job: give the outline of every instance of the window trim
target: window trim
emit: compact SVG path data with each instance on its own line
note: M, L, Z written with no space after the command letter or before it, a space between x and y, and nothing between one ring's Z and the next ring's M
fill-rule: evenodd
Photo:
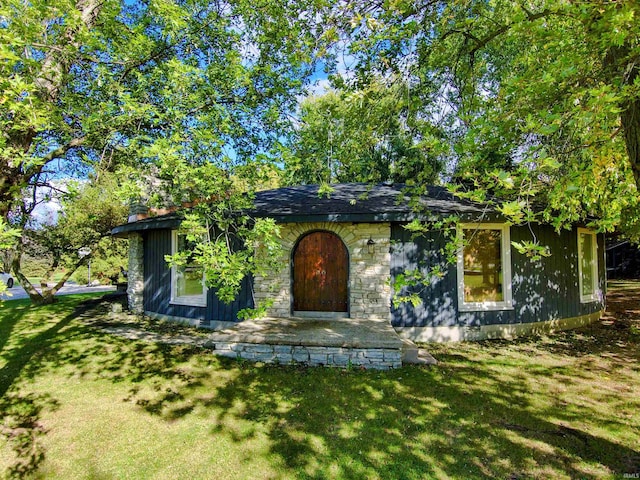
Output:
M580 299L580 303L589 303L599 301L601 297L599 285L599 272L598 249L598 240L596 231L586 228L577 228L577 235L578 259L578 283ZM583 253L580 238L582 234L586 234L592 236L591 250L592 248L592 266L594 274L592 286L593 293L589 295L583 295L583 274L582 263Z
M180 296L177 295L177 281L178 277L177 272L177 266L173 265L171 268L171 285L170 304L177 305L207 307L207 288L205 284L205 279L204 272L203 270L202 287L202 295ZM172 230L171 243L171 254L173 255L177 253L178 243L178 238L179 234L177 230Z
M509 310L513 310L512 285L510 229L508 225L501 223L466 223L458 225L458 232L459 244L457 254L457 282L458 304L458 311L488 311ZM501 234L501 253L503 284L503 300L499 302L465 302L464 297L464 230L500 230Z

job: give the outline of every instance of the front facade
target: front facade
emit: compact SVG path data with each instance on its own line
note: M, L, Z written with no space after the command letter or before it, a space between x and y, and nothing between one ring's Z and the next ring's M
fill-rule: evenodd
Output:
M273 317L305 316L315 317L370 318L388 321L391 292L390 281L390 223L354 223L311 222L307 223L285 223L280 225L282 236L282 257L280 261L281 269L267 276L254 278L255 299L271 299L273 303L268 312Z
M256 215L273 217L280 224L282 247L278 270L264 276L245 279L242 290L233 303L225 304L217 298L214 291L204 289L196 268L170 269L164 257L187 247L178 231L180 220L177 216L159 217L134 222L118 228L115 233L130 238L129 298L132 309L159 317L176 319L211 328L220 328L238 322L237 313L261 300L270 300L267 316L276 318L297 317L355 319L366 318L390 323L400 335L418 341L449 341L507 338L527 333L576 327L594 321L602 312L605 280L604 243L602 236L582 227L557 233L548 225L510 226L496 218L478 218L479 207L456 199L441 189L431 189L424 199L424 208L433 219L454 213L464 219L459 226L456 262L447 262L445 238L435 229L415 239L405 227L415 214L401 199L403 194L400 186L383 185L375 188L353 185L337 186L331 198L320 198L315 187L296 187L265 192L256 199ZM550 256L533 261L514 250L512 242L531 241L533 236L549 248ZM408 272L418 272L425 278L416 285L403 287L400 293L392 289ZM421 302L394 302L394 293L413 294ZM366 199L360 189L366 189Z
M515 226L479 223L466 226L466 236L476 236L459 248L455 266L451 264L445 276L433 278L429 285L416 287L422 301L417 307L405 303L391 309L391 324L404 336L420 341L442 341L479 340L489 338L509 338L524 334L573 328L587 324L599 318L604 307L605 270L604 261L604 237L591 231L579 228L558 233L549 225ZM444 246L442 238L436 234L412 241L409 234L400 224L392 227L392 240L395 246L392 254L391 279L407 269L444 261L440 249ZM550 255L534 261L519 253L510 244L531 239L532 231L541 244L548 246Z

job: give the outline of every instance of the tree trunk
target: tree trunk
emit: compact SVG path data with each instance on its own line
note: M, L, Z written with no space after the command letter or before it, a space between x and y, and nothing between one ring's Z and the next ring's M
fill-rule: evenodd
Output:
M9 158L0 157L0 170L3 174L0 174L0 216L6 220L8 217L9 213L16 203L16 196L15 191L23 191L23 176L18 169L12 168L10 166Z
M64 276L58 281L54 287L50 288L44 288L39 292L29 281L21 271L21 249L19 248L12 262L12 270L15 276L28 295L32 303L38 306L51 304L57 301L55 294L60 290L75 271L88 260L89 256L81 258L73 267L68 269Z
M64 276L57 282L55 286L50 289L48 289L46 293L49 294L54 295L63 287L65 283L78 268L84 264L89 260L90 256L85 256L80 259L72 268L68 268Z
M627 102L622 106L624 109L620 115L622 128L624 134L626 147L629 159L630 165L632 169L638 192L640 192L640 99L635 99Z
M52 298L47 300L46 302L44 297L31 283L21 271L21 256L22 252L18 249L12 263L12 270L14 275L18 280L20 284L27 294L28 294L31 301L34 305L50 304L56 301Z
M48 287L48 283L51 279L56 270L59 265L59 259L57 255L54 255L54 259L51 265L48 269L44 276L41 280L41 287L45 288Z
M18 160L20 152L26 154L33 149L33 143L39 132L30 125L20 126L10 122L7 135L8 155L0 156L0 204L0 216L6 219L21 197L21 192L40 172L47 163L63 155L71 148L77 146L83 140L77 139L71 140L68 146L55 150L53 154L46 155L33 165L29 166L32 162L26 162ZM39 89L38 95L47 102L54 104L59 100L59 95L64 86L65 78L76 58L56 48L50 48L41 60L39 76L34 80ZM76 0L75 5L81 16L81 20L88 30L96 24L105 2L101 0ZM80 52L81 46L77 38L79 30L73 26L69 26L64 35L66 46L73 46Z
M603 65L611 83L615 84L621 80L622 85L630 87L632 91L624 96L620 104L621 111L620 120L629 161L634 177L638 192L640 192L640 99L637 94L633 94L633 87L640 75L640 57L633 55L633 48L626 44L621 46L614 46L609 48L603 60Z

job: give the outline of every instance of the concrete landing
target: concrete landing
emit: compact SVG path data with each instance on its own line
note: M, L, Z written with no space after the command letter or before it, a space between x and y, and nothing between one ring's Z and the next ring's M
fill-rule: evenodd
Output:
M380 369L398 368L407 363L429 365L438 363L432 356L409 340L400 338L388 322L382 320L293 318L267 318L240 322L227 329L212 332L206 337L156 333L127 325L101 328L106 332L134 340L171 344L191 345L211 349L215 355L268 363L318 365ZM110 315L117 318L123 316L132 323L127 314L114 310Z
M240 322L235 326L212 333L204 344L219 355L268 363L321 365L347 367L352 366L377 369L399 368L402 364L402 356L403 342L388 322L383 320L343 319L316 319L291 317L292 318L265 318Z
M277 345L301 345L364 348L402 348L403 342L388 322L380 320L370 320L346 318L340 319L317 319L297 317L279 318L273 317L239 322L236 326L212 333L210 339L217 341L255 343L267 343Z

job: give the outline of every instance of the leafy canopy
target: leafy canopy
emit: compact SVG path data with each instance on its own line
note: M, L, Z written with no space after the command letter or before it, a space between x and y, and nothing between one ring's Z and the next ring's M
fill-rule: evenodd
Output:
M443 161L442 141L443 133L436 127L420 118L409 87L401 83L387 87L381 80L374 80L364 88L356 91L335 90L318 97L309 97L300 104L300 123L295 133L293 143L293 155L285 162L287 182L293 184L306 183L365 182L377 183L386 181L403 182L410 180L432 185L441 169Z
M530 0L526 2L464 0L372 3L355 0L336 5L333 17L334 29L350 40L346 45L357 67L345 77L344 83L357 90L379 74L389 79L400 78L411 87L422 118L446 130L452 159L448 170L454 183L473 190L479 199L490 193L506 197L505 213L513 213L516 221L530 219L534 199L546 206L544 214L533 216L553 221L557 227L593 216L601 218L597 226L608 231L621 225L631 236L638 233L638 188L640 184L640 5L636 2Z
M197 199L230 201L228 211L236 211L237 197L252 189L269 170L262 167L277 153L279 142L290 121L289 115L312 67L321 34L316 12L324 7L323 2L302 0L294 3L266 0L257 5L251 1L157 0L146 1L92 0L30 1L8 0L0 5L0 180L0 216L8 222L25 225L22 201L26 192L35 190L59 177L81 176L98 169L116 171L124 178L123 193L138 200L145 194L139 186L147 185L145 200L168 205ZM168 196L153 194L159 184ZM228 179L243 177L243 182L231 185ZM221 216L201 218L202 225Z

